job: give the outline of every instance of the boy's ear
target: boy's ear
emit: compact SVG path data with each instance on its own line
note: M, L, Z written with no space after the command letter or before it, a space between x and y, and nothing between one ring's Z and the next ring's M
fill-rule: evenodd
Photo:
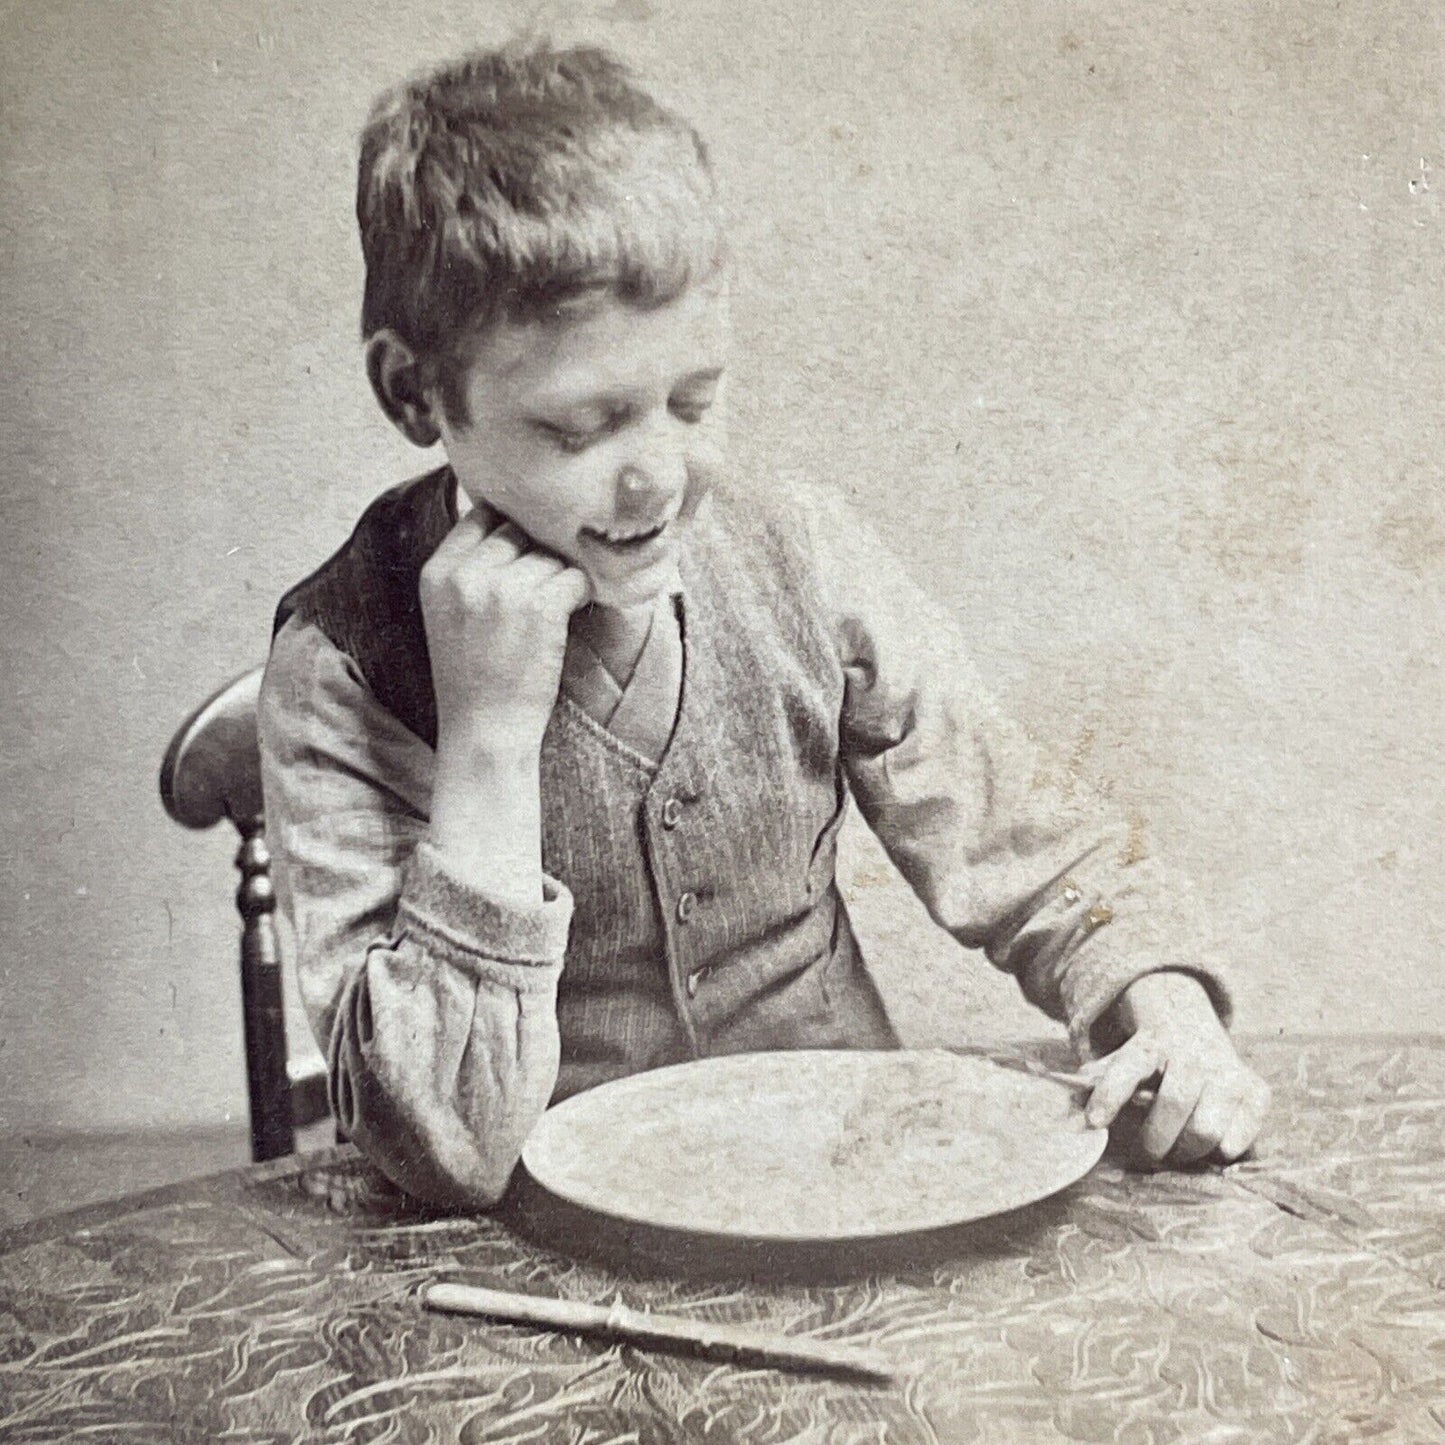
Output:
M429 447L439 441L440 431L433 414L434 398L425 384L422 364L413 349L393 330L384 327L372 335L366 343L365 356L368 377L379 404L388 417L407 438L420 447Z

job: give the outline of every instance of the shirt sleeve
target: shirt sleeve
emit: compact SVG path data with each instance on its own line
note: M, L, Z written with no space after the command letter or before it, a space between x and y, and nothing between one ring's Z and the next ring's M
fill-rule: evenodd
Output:
M1149 972L1181 969L1201 979L1224 1023L1231 1018L1230 992L1197 900L1183 880L1168 873L1153 854L1142 818L1125 819L1070 769L1051 759L988 697L955 621L916 584L842 501L809 487L800 506L846 677L840 745L846 774L862 815L935 921L966 947L981 949L994 965L1014 976L1028 1000L1068 1026L1076 1047L1086 1056L1115 1046L1108 1010L1130 983Z
M294 931L300 991L313 1029L327 1057L331 1103L340 1128L395 1182L413 1196L451 1205L487 1206L501 1197L527 1135L553 1094L560 1058L555 998L571 919L572 897L558 881L544 877L543 902L525 909L489 897L450 870L443 856L426 841L435 754L378 703L353 663L312 624L292 618L275 638L261 692L259 722L268 839L275 855L278 900Z

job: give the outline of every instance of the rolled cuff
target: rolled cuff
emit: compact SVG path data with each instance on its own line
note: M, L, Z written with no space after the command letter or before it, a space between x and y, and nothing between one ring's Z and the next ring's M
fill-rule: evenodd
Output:
M562 882L543 874L543 901L534 907L522 907L497 900L459 876L431 843L423 841L417 845L406 867L398 908L398 923L403 929L424 936L432 951L450 955L454 961L485 960L544 968L559 968L564 960L573 910L573 896Z
M1197 979L1204 988L1222 1024L1230 1026L1234 1010L1232 993L1225 970L1214 960L1172 958L1162 953L1131 946L1126 927L1120 927L1114 938L1104 939L1117 926L1111 924L1083 943L1072 958L1062 992L1065 1018L1073 1045L1083 1058L1092 1058L1110 1052L1125 1040L1114 1025L1110 1013L1126 989L1141 977L1160 972L1183 972Z

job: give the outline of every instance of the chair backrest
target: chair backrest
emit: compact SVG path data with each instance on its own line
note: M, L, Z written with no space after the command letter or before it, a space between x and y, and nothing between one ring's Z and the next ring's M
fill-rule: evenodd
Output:
M241 836L236 865L242 876L235 900L242 919L240 959L253 1158L261 1161L294 1151L296 1126L325 1116L324 1078L314 1071L297 1074L288 1067L279 945L274 920L275 900L265 836L256 712L262 671L259 667L239 676L211 696L180 725L167 750L160 773L160 793L167 814L186 827L203 829L229 818Z
M236 678L212 695L181 724L171 741L161 768L160 791L165 809L174 820L190 828L205 829L225 818L248 821L263 815L257 720L257 706L263 669L258 667Z

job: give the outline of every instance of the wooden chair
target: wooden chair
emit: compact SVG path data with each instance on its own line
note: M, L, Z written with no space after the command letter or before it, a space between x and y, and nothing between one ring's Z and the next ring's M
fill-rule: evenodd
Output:
M240 966L253 1159L260 1161L294 1152L295 1130L327 1117L325 1070L288 1064L282 989L281 958L274 916L275 898L265 837L256 712L262 669L257 668L238 677L207 699L179 728L170 743L160 773L160 795L169 817L187 827L204 830L227 818L239 832L240 848L235 861L242 877L235 901L241 916Z

